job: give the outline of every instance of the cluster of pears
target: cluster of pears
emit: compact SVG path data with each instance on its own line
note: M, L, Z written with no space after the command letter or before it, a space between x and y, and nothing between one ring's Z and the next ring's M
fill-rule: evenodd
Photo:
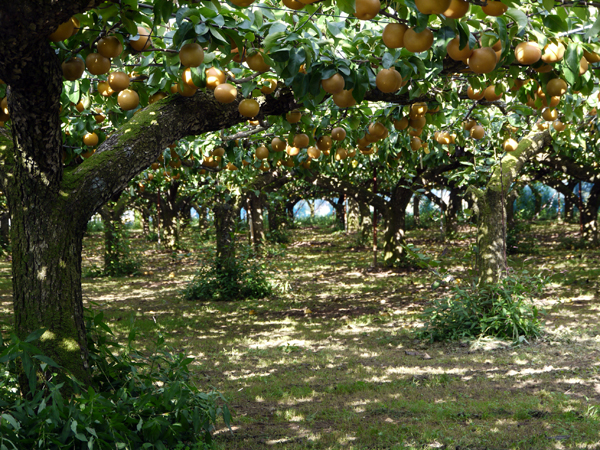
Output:
M75 55L61 64L64 78L69 81L74 81L81 78L86 69L93 76L107 75L107 81L98 81L98 90L102 95L107 97L118 91L118 104L125 111L136 109L139 104L139 97L136 91L129 89L130 76L123 71L110 72L112 59L120 56L123 51L123 46L120 40L115 36L105 36L98 40L96 47L96 52L92 52L87 55L84 62L79 56ZM130 39L129 44L133 50L140 52L148 50L152 46L151 31L144 27L138 27L138 36ZM73 18L62 25L50 36L50 40L57 42L67 39L76 33L78 28L74 28L73 22L77 19ZM68 33L70 29L72 34Z
M421 140L423 129L427 124L427 113L434 113L440 110L438 109L429 110L427 104L422 102L411 104L408 117L404 116L394 120L394 128L398 131L403 131L408 129L408 133L411 138L410 141L410 146L413 151L423 149L428 153L428 143Z

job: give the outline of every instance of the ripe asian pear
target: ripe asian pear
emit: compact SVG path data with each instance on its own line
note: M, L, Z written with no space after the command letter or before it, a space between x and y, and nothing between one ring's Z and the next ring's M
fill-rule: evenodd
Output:
M342 75L335 73L330 78L324 79L321 82L323 89L328 93L333 94L337 94L343 91L345 85L345 81Z
M490 47L481 47L483 48L474 49L473 52L467 61L470 69L475 73L480 74L484 74L492 72L495 68L497 63L497 59L496 52Z
M515 57L517 61L521 64L526 65L530 65L534 64L541 59L542 52L537 42L529 41L531 42L522 42L517 45L515 49Z
M182 46L179 52L179 56L181 64L186 67L197 67L201 65L204 60L204 50L199 44L195 43L189 43Z
M215 98L218 102L226 104L231 103L236 100L237 96L237 91L236 87L228 83L224 83L217 86L214 90L214 94Z
M416 32L414 28L409 28L404 35L404 45L407 50L414 53L418 53L428 51L431 47L433 43L434 39L433 33L429 28L425 28L422 32Z
M139 104L139 96L137 92L130 89L126 89L119 92L118 97L118 103L121 108L126 111L135 109Z
M113 36L105 36L98 41L97 46L97 52L103 56L107 58L113 58L117 57L121 54L123 50L123 46L117 37Z
M457 19L461 18L465 16L469 10L470 4L465 0L451 0L449 7L443 13L444 16L448 18Z
M408 28L405 24L394 23L387 24L382 33L382 38L383 42L387 47L392 49L401 48L404 46L404 37L405 33Z
M429 14L427 15L436 14L441 14L445 12L450 6L452 0L415 0L415 5L419 11L423 14Z
M379 12L381 8L380 0L356 0L355 5L355 11L354 16L361 20L369 20L375 17Z
M137 37L130 38L129 43L132 48L137 51L141 52L146 50L152 46L151 34L151 30L144 27L138 26L137 29L137 33L138 33Z

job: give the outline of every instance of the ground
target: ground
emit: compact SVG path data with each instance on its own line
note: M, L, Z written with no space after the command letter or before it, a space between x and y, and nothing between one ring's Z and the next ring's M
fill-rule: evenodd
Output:
M585 250L561 250L578 231L578 226L546 222L535 224L527 238L536 244L531 254L510 257L513 270L548 273L549 284L537 303L544 311L545 332L542 338L516 346L503 341L485 340L434 344L416 339L415 331L422 325L418 314L435 298L446 294L447 286L433 290L432 283L440 277L432 270L397 271L371 270L372 254L370 250L353 246L355 237L320 226L293 229L291 244L268 247L264 269L276 286L276 294L265 300L196 303L182 300L180 291L191 280L199 262L206 258L215 242L200 240L195 232L186 238L184 251L163 252L134 232L133 247L142 260L141 275L124 278L84 277L84 294L87 305L104 312L110 325L124 338L134 318L147 351L159 329L175 351L196 357L192 367L196 383L205 390L216 389L227 397L234 415L231 432L222 423L215 435L217 449L419 449L424 448L497 449L600 448L600 327L597 318L600 307L600 251ZM467 283L472 261L473 228L463 228L458 239L440 242L436 230L409 231L408 239L429 256L440 258L456 285ZM0 264L0 326L5 337L11 327L11 290L9 261ZM101 264L102 235L90 232L85 241L84 274ZM240 243L248 238L239 234Z

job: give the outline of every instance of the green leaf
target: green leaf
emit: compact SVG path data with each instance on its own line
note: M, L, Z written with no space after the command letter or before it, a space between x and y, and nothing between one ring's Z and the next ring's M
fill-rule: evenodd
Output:
M529 22L528 18L526 14L520 10L515 8L509 8L505 14L513 19L517 23L518 27L518 33L516 34L521 34L525 29L528 26Z
M584 36L584 40L586 40L586 41L590 38L594 36L597 36L600 32L600 15L595 22L592 27L587 30Z
M553 9L555 2L555 0L543 0L543 3L544 7L547 11L551 11Z
M327 21L327 28L330 34L334 36L335 37L342 33L342 32L345 28L345 22L335 22Z
M36 341L43 335L46 330L44 329L39 329L35 331L34 331L28 335L24 342L30 343Z
M336 5L340 10L349 14L354 14L356 11L356 7L355 0L337 0Z
M17 431L21 429L20 425L12 415L8 414L2 414L0 417L10 423L14 430Z
M50 366L57 368L60 368L60 366L49 357L48 357L44 355L34 355L33 357L45 363Z
M275 33L271 33L264 39L263 43L263 47L265 51L269 51L275 44L278 40L286 35L286 33L282 31L280 31Z

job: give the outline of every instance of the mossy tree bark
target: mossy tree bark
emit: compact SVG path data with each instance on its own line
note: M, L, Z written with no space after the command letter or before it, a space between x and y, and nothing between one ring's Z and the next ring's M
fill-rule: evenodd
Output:
M478 189L470 186L468 190L475 197L478 220L477 241L478 245L477 268L480 286L495 283L506 274L506 260L505 256L506 242L506 201L507 195L514 181L529 160L550 145L551 137L548 131L532 133L521 139L516 150L504 156L494 169L484 190Z

